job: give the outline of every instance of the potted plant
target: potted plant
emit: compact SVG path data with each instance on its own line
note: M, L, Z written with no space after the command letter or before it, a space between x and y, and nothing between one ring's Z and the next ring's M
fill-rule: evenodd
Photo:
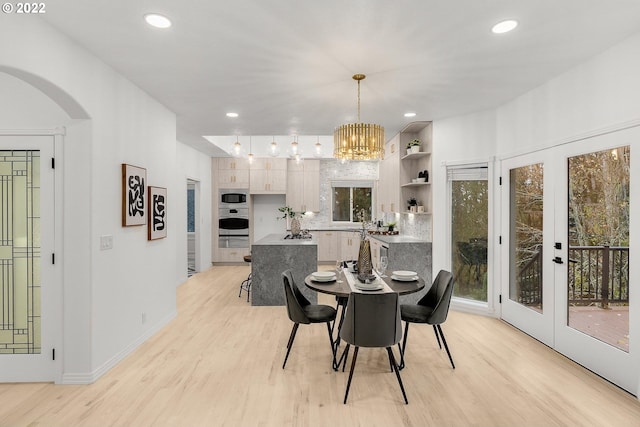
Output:
M392 221L386 224L389 232L393 232L395 227L397 223L396 221Z
M298 217L303 215L303 213L294 211L291 207L287 206L279 207L278 211L282 213L282 216L277 218L279 219L282 218L290 221L290 226L291 234L295 236L300 234L300 223Z
M413 139L413 140L407 143L407 152L408 154L415 153L419 152L420 150L421 141L417 139Z
M416 211L416 207L418 203L415 197L410 197L408 200L408 210L414 212Z

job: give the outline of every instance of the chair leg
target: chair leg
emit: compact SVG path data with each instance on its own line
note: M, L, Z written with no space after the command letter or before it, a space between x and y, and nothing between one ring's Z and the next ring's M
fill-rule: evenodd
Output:
M404 369L405 365L404 360L404 356L406 348L407 339L409 326L409 322L405 322L405 328L402 347L400 351L401 359L399 366L398 365L399 369Z
M287 346L287 350L285 358L282 367L282 369L284 369L291 349L293 345L293 344L299 324L295 323L292 329Z
M346 364L348 357L350 346L351 345L347 343L347 344L338 364L339 365L341 360L342 363L342 371L344 372Z
M440 349L442 349L441 341L440 340L436 326L437 325L433 325L434 334L435 334L438 344Z
M455 369L455 366L450 352L444 335L442 329L440 325L437 325L437 328L441 336L442 340L443 343L449 358L451 364L453 369Z
M336 349L334 346L332 334L332 326L330 321L326 322L327 326L328 333L330 345L332 352L332 358L333 356L332 364L332 368L337 371L336 353Z
M399 371L398 367L395 361L391 347L387 347L388 355L389 353L389 358L392 364L393 370L395 371L396 375L398 381L404 398L405 404L408 404L408 402L405 391Z
M343 404L346 404L352 378L359 348L358 346L355 346L355 348L350 371L346 388ZM346 358L345 361L346 363Z

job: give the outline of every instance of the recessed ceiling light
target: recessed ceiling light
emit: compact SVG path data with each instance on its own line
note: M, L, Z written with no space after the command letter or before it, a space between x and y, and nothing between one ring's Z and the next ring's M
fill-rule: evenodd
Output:
M235 118L239 116L239 114L234 112L229 112L225 114L227 115L226 116L231 118Z
M416 115L416 113L414 112L408 112L404 114L404 117L415 117Z
M150 25L157 28L169 28L172 24L170 20L166 17L159 14L151 13L144 16L146 22Z
M500 22L496 24L492 27L492 32L498 34L506 33L507 32L511 31L517 27L518 23L516 20L506 20Z

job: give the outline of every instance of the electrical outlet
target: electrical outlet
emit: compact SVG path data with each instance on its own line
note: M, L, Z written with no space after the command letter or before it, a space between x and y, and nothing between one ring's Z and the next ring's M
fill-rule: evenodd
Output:
M100 236L100 250L109 250L113 248L113 236L111 235L102 235L104 236Z

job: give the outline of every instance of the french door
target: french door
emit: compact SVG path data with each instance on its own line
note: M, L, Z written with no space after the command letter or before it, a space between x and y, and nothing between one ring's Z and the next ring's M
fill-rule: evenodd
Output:
M570 358L628 391L638 396L640 380L640 301L636 296L640 290L640 270L631 257L640 240L639 223L631 223L640 210L640 168L631 169L631 162L640 158L640 128L630 128L502 161L502 273L502 315L503 319Z
M61 295L60 284L52 262L55 220L54 211L54 173L52 166L54 136L0 135L0 382L29 382L58 380L61 354L54 361L54 349L61 331Z

